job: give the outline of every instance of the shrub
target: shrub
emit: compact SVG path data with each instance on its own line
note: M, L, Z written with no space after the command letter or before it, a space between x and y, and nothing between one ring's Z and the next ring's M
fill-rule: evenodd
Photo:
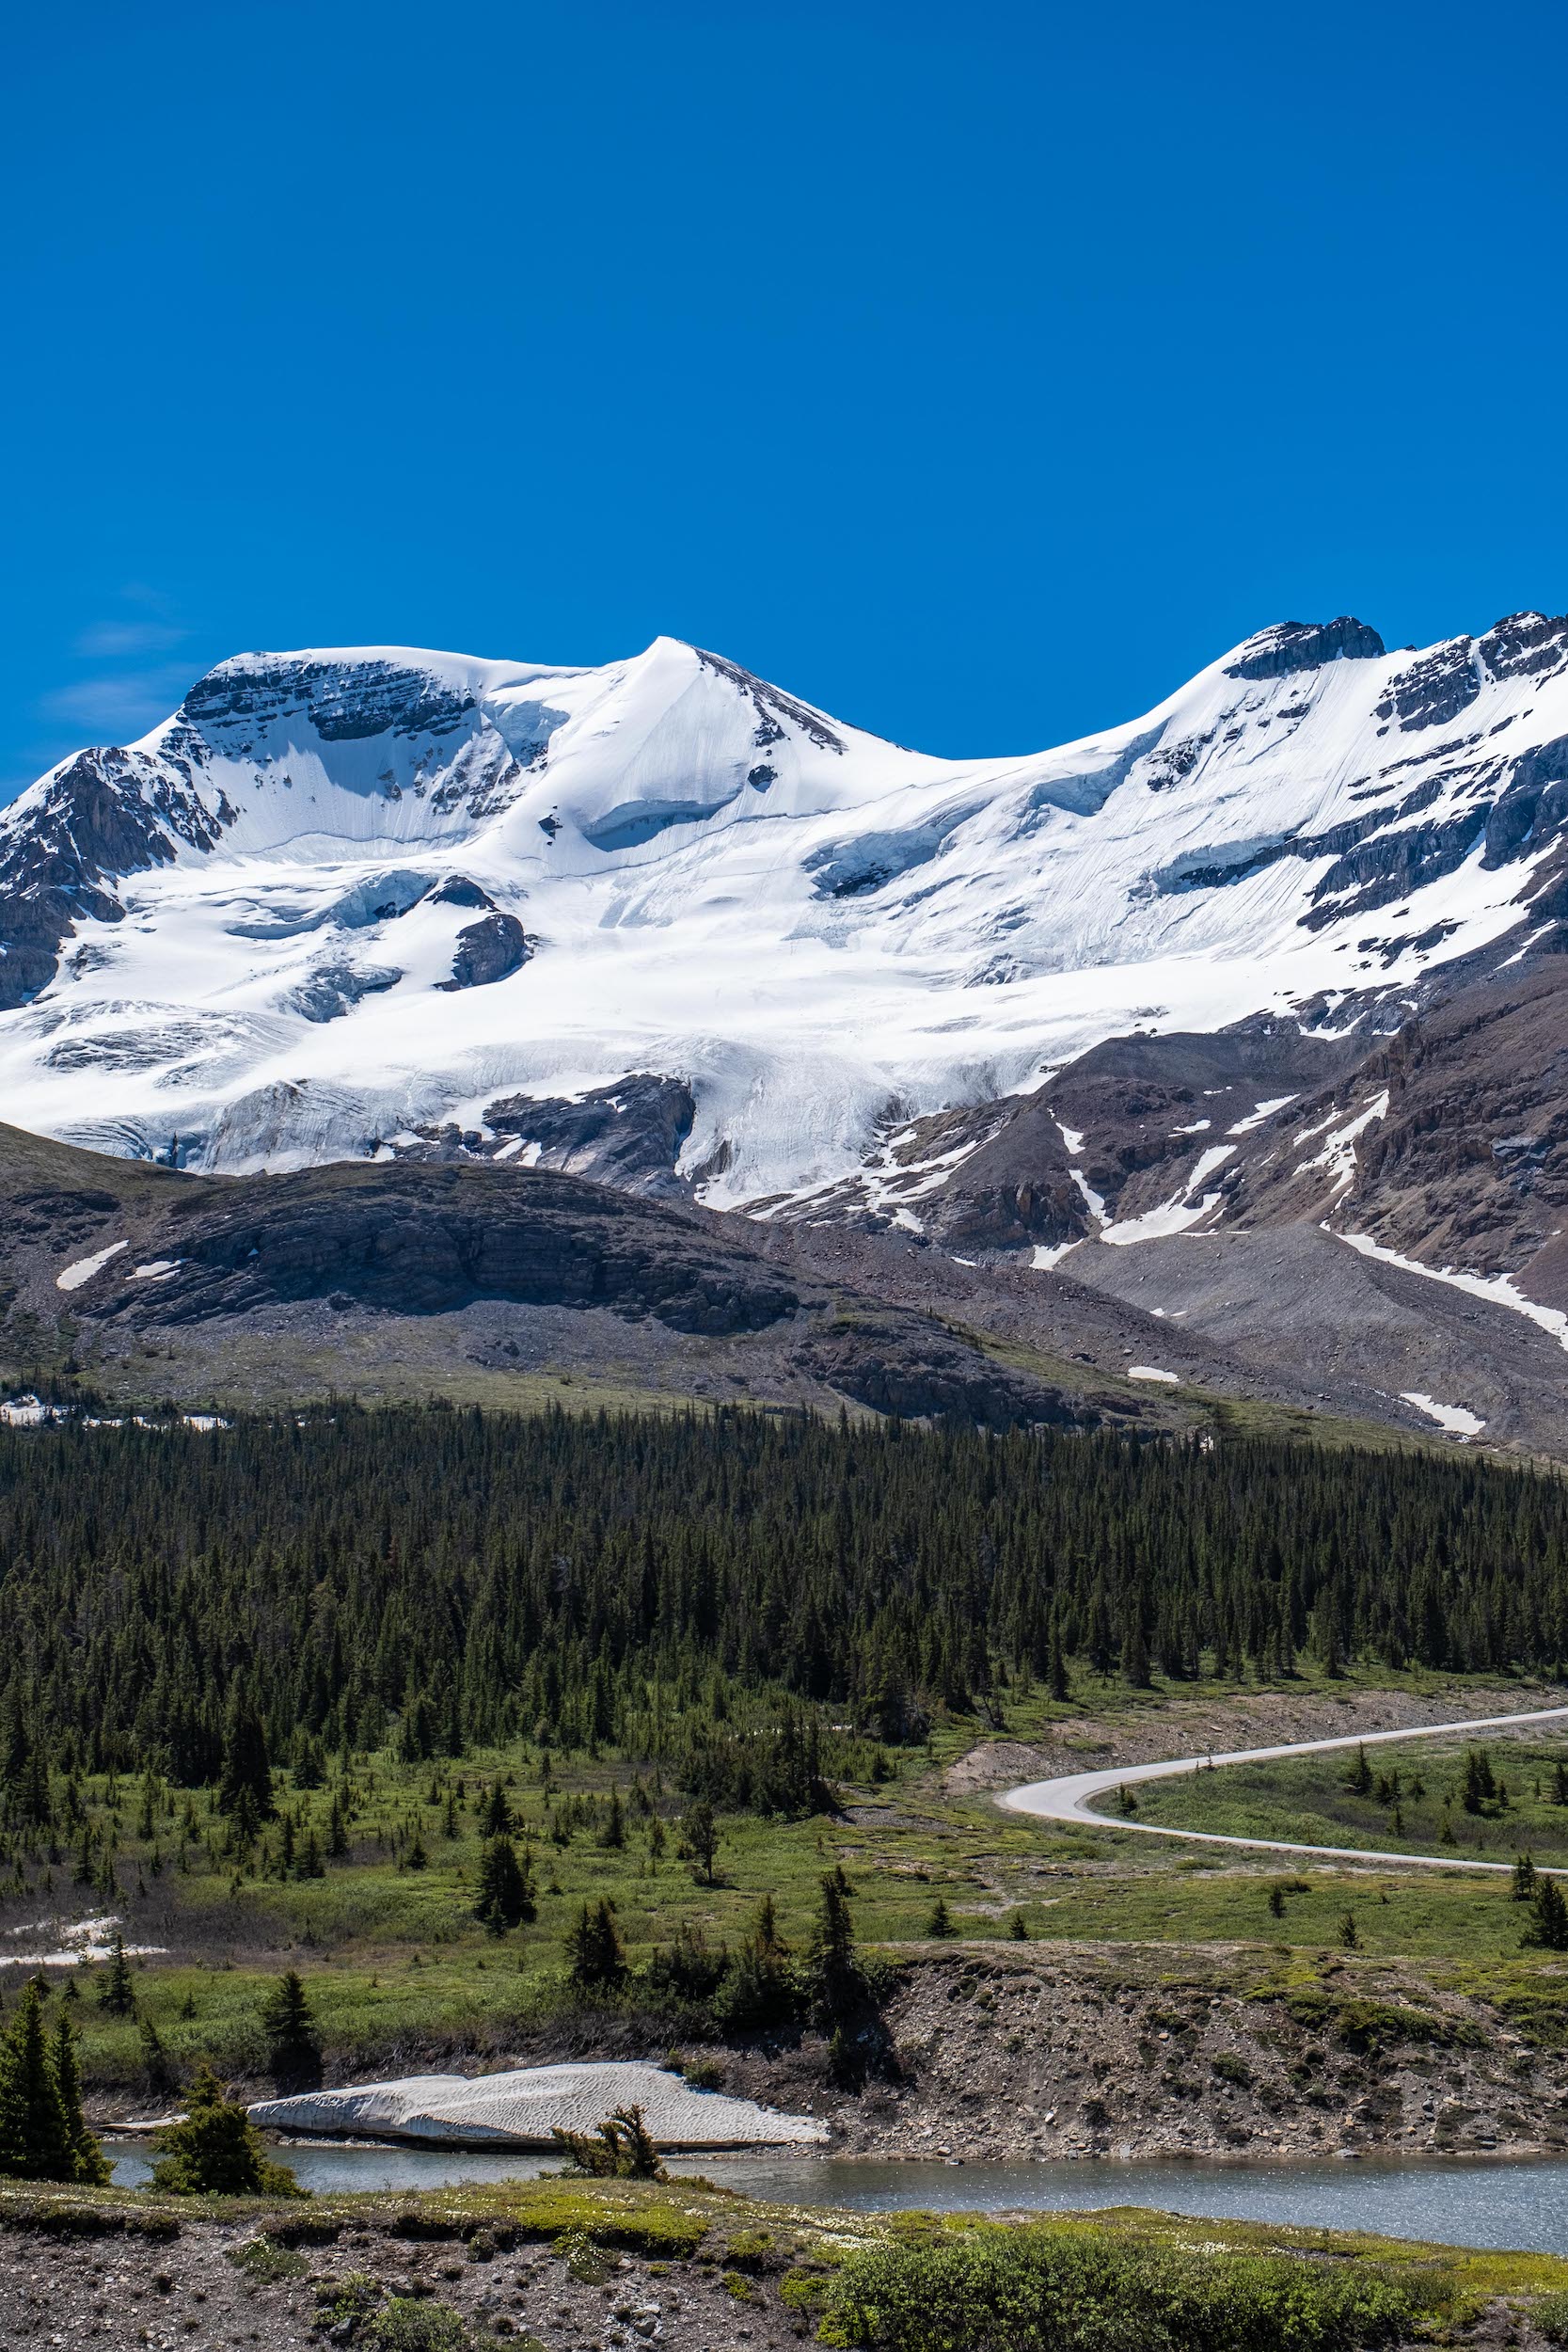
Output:
M470 2352L471 2340L461 2315L445 2304L405 2296L393 2296L372 2320L362 2340L369 2352Z
M829 2302L831 2323L845 2344L876 2352L973 2352L973 2347L1006 2347L1006 2352L1366 2352L1407 2339L1429 2310L1446 2298L1449 2282L1439 2274L1397 2278L1369 2265L1334 2269L1282 2257L1188 2256L1121 2247L1054 2230L986 2229L959 2246L881 2247L850 2256L833 2280Z
M700 1929L682 1921L671 1946L657 1947L647 1966L647 1979L650 1987L684 2001L704 2002L712 1998L728 1972L730 1962L727 1947L709 1948Z
M1568 2344L1568 2293L1560 2292L1541 2297L1530 2309L1529 2317L1536 2330L1551 2344L1560 2345Z
M305 2196L291 2169L267 2160L261 2141L242 2105L228 2101L210 2066L203 2062L188 2093L186 2119L165 2129L157 2137L162 2159L153 2169L152 2185L178 2196L205 2194Z
M305 2277L309 2266L302 2255L263 2234L245 2241L229 2250L228 2259L249 2279L260 2283L275 2283Z
M616 2110L601 2122L594 2134L577 2134L553 2126L552 2137L575 2173L596 2178L624 2178L662 2181L668 2177L659 2150L645 2128L642 2106L635 2105Z

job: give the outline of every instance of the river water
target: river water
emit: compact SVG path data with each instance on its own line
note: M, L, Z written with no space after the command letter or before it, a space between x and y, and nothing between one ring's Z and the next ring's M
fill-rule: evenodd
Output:
M672 2169L695 2172L764 2200L862 2210L1048 2211L1136 2205L1206 2217L1248 2219L1358 2231L1484 2249L1541 2250L1568 2255L1568 2162L1495 2159L1251 2162L1179 2161L969 2164L836 2159L790 2154L676 2159ZM551 2157L413 2147L346 2146L317 2142L277 2148L306 2187L325 2192L409 2189L534 2176L554 2164ZM145 2183L153 2159L142 2141L105 2140L119 2185Z

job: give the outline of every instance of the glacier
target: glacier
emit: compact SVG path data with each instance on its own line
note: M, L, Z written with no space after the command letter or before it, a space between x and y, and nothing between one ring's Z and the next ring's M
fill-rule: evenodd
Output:
M147 737L63 760L0 815L0 1114L14 1124L102 1150L236 1172L387 1152L436 1125L493 1145L485 1112L502 1097L575 1099L649 1073L689 1089L677 1170L708 1206L740 1210L822 1189L873 1161L890 1135L927 1114L1022 1094L1101 1041L1139 1031L1212 1031L1259 1014L1327 1029L1371 1008L1388 1029L1445 963L1529 946L1568 825L1568 622L1528 612L1439 647L1389 652L1365 623L1282 624L1224 655L1149 713L1049 752L955 761L901 748L851 727L715 654L663 637L634 658L593 668L487 660L394 646L245 654L219 665ZM527 1155L515 1115L503 1149Z

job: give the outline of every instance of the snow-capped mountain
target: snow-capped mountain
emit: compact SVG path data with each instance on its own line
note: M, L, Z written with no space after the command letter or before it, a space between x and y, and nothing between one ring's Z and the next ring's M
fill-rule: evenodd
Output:
M1118 1185L1145 1217L1181 1177L1161 1232L1225 1220L1235 1178L1275 1116L1340 1083L1349 1035L1359 1057L1453 984L1539 968L1568 915L1568 620L1518 613L1478 638L1393 653L1360 621L1281 625L1245 642L1143 718L1045 754L952 761L917 755L846 726L712 654L663 638L632 660L577 670L382 647L240 656L200 678L169 721L130 747L81 752L0 813L0 1104L16 1124L99 1149L228 1171L443 1148L611 1173L631 1087L639 1107L635 1182L683 1185L710 1205L790 1213L847 1199L910 1229L1028 1104L1042 1135L1038 1196L1059 1205L977 1244L1051 1252L1119 1219ZM1323 1063L1292 1085L1240 1078L1227 1151L1209 1119L1171 1119L1156 1153L1091 1165L1070 1116L1047 1116L1057 1075L1111 1039L1209 1037L1242 1024ZM1327 1192L1383 1119L1366 1089L1323 1126Z

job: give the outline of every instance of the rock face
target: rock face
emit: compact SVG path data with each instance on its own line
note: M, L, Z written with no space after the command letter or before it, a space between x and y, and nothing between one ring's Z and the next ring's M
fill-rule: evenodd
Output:
M54 980L60 947L83 919L118 924L125 912L114 885L122 879L174 861L180 847L207 850L217 839L219 827L199 802L180 788L179 780L129 752L110 750L83 753L60 768L40 791L27 825L0 828L0 1011L29 1002Z
M717 1335L759 1329L791 1312L798 1301L787 1284L733 1244L615 1192L541 1171L423 1165L370 1166L363 1163L248 1180L240 1186L189 1186L169 1200L169 1254L179 1256L178 1279L128 1290L113 1311L162 1324L247 1314L263 1306L319 1298L399 1312L436 1313L485 1297L538 1306L598 1307L633 1318L649 1313L675 1330Z
M532 952L520 923L512 914L493 910L477 922L465 927L458 934L451 978L436 984L442 993L453 993L472 987L492 985L518 971Z
M191 687L182 708L190 728L232 757L246 757L287 723L304 721L322 742L361 742L387 733L411 740L454 734L474 708L473 694L444 685L426 669L375 657L343 660L263 656L222 665Z
M1285 623L1259 634L1227 667L1227 675L1237 678L1262 680L1314 669L1338 659L1366 660L1383 658L1386 649L1376 630L1351 616L1342 616L1323 624Z
M577 1100L508 1096L487 1104L483 1120L506 1145L522 1145L533 1164L654 1196L685 1197L687 1187L676 1178L676 1163L692 1127L696 1104L685 1080L639 1072L610 1087L592 1089Z
M907 1314L843 1313L815 1330L797 1353L800 1365L832 1389L882 1414L905 1418L950 1418L994 1429L1037 1425L1090 1426L1101 1416L1081 1397L1042 1391L1040 1383L990 1359L953 1337L929 1328L916 1336Z
M845 1402L911 1418L957 1417L990 1426L1136 1423L1141 1403L996 1364L978 1342L913 1305L879 1305L838 1279L778 1262L749 1245L754 1228L548 1170L437 1161L364 1162L265 1177L210 1179L89 1154L0 1127L0 1368L71 1355L87 1367L124 1364L147 1348L198 1366L201 1398L231 1394L233 1359L257 1333L264 1397L350 1385L355 1366L402 1354L442 1392L447 1374L554 1368L657 1392L839 1409Z

